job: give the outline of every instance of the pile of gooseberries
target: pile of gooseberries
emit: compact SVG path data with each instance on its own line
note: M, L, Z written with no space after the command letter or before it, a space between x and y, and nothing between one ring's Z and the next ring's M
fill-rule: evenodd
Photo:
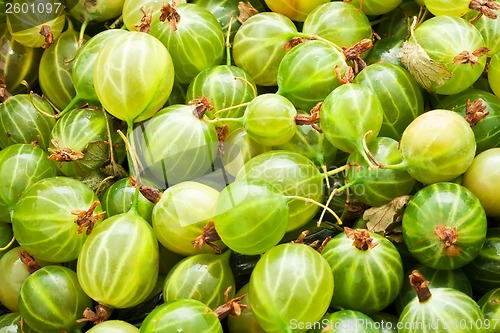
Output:
M249 0L110 0L106 1L54 0L0 0L0 333L110 333L152 333L185 332L207 333L316 332L500 332L500 17L500 0Z

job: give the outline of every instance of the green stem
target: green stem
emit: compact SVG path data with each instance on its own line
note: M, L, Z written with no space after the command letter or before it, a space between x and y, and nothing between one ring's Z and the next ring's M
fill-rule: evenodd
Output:
M78 44L79 42L79 48L83 45L84 39L85 31L90 21L86 20L82 23L81 29L80 27L79 38Z
M243 103L240 104L236 105L235 105L218 110L218 111L213 114L213 117L217 117L217 114L219 114L223 112L235 109L242 107L248 106L251 102L247 102ZM228 117L227 119L229 119Z
M15 241L16 239L14 234L12 238L6 246L0 248L0 252L7 250Z
M58 115L58 117L61 117L66 113L75 107L76 104L82 101L82 100L77 93L74 97L68 104Z
M234 16L231 16L230 19L228 26L228 28L226 34L226 42L225 40L226 46L226 64L227 66L231 66L231 45L230 40L231 30L234 18Z
M343 49L339 46L333 42L316 34L308 34L299 32L295 32L290 34L290 38L297 37L299 37L313 40L317 40L322 41L332 46L336 49L342 53L343 53Z
M375 25L383 22L388 20L389 17L387 16L383 16L380 18L376 19L372 21L370 21L370 25L373 27Z
M327 171L325 170L323 174L321 174L325 176L325 178L328 177L335 175L350 168L352 166L354 166L354 164L349 163L345 165L332 170ZM326 169L326 167L324 168Z
M127 124L127 137L119 130L117 131L125 143L127 150L127 157L129 164L130 175L134 177L136 181L135 190L131 207L129 212L136 212L137 210L139 196L140 190L140 180L139 169L137 159L134 136L133 131L133 122L129 121Z
M340 225L343 223L341 219L338 216L331 208L326 205L319 202L313 199L308 198L300 196L285 196L286 199L292 199L301 200L305 202L307 204L314 204L324 209L323 214L326 210L327 211L332 215L334 216L336 220L338 225ZM322 222L318 222L318 227L319 225ZM341 230L343 229L339 227Z
M237 118L219 118L209 119L205 117L203 119L205 122L213 124L217 126L227 124L236 123L234 124L244 125L244 119L243 117Z

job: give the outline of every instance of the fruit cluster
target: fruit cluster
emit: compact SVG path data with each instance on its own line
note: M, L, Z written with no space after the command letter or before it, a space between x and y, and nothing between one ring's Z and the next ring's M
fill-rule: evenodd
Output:
M500 2L493 0L264 0L239 1L231 0L119 0L97 1L61 0L0 0L0 333L219 332L242 333L279 332L500 332L500 18Z

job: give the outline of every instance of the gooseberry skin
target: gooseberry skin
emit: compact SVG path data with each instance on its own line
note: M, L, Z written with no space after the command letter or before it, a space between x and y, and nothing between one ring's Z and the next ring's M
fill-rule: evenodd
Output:
M128 308L139 304L148 297L155 286L158 277L159 265L159 257L158 242L150 225L144 219L134 212L129 212L109 217L96 226L83 246L77 262L77 270L78 280L86 294L99 303L114 308Z
M401 4L403 0L383 0L385 1L377 0L353 0L349 2L357 8L361 10L367 15L380 15L385 14L397 8Z
M268 7L274 12L276 12L286 16L294 21L303 22L307 17L310 13L314 9L322 4L329 2L329 0L306 0L298 1L276 0L265 0Z
M16 204L12 216L13 230L20 245L34 257L51 262L66 262L77 259L83 246L88 237L86 233L87 228L82 229L82 233L78 233L77 215L71 212L83 210L87 211L98 199L92 189L80 181L72 178L59 176L42 179L31 185ZM102 211L101 205L97 205L94 210L95 215ZM97 221L97 225L101 222Z
M312 10L304 22L302 32L312 35L316 34L334 43L340 47L350 47L363 39L371 39L372 35L372 29L369 20L364 12L358 10L352 3L333 1L321 5Z
M257 155L247 162L239 172L236 177L236 181L258 181L260 180L265 181L275 186L285 195L296 196L317 201L321 201L324 194L324 189L323 182L324 178L312 161L306 157L296 152L292 152L284 150L274 150ZM289 218L287 227L287 231L295 230L309 222L319 210L319 206L314 204L306 205L303 200L291 198L287 200L289 211Z
M466 14L470 11L469 5L472 0L423 0L426 7L432 14L436 16L447 15L456 16L460 17Z
M406 164L408 173L418 181L427 184L448 181L455 179L466 171L474 158L476 147L474 133L466 120L454 111L436 109L424 113L411 122L403 133L400 143L400 147L404 163Z
M289 209L285 198L278 188L263 181L247 180L242 180L230 184L221 191L215 207L214 226L224 244L234 251L246 255L255 255L264 253L275 246L283 237L287 229Z
M377 168L376 170L371 170L359 152L354 152L349 155L347 162L354 165L347 170L346 179L347 183L354 182L353 186L349 188L349 192L352 198L370 206L378 207L386 204L397 197L404 195L408 195L412 190L415 184L415 180L404 170L394 170ZM402 161L401 153L398 149L398 142L393 139L385 137L378 137L367 144L368 148L378 161L383 164L396 164Z
M465 51L472 53L482 47L486 46L484 39L478 30L469 22L459 17L453 16L435 16L425 21L415 29L414 36L418 43L433 61L444 64L451 75L451 77L443 82L431 81L431 89L438 94L447 95L451 95L459 93L470 87L482 74L486 64L486 55L479 56L476 62L470 63L454 63L455 57Z
M477 196L483 207L487 216L492 217L500 216L500 197L498 194L498 190L500 182L500 148L491 148L477 155L474 159L472 163L463 176L462 185L464 186Z
M353 240L343 232L333 237L331 241L326 245L321 254L328 263L335 282L332 301L332 307L359 311L368 315L381 311L394 301L400 291L403 281L403 264L399 253L395 246L386 238L370 231L370 237L377 243L373 248L360 249L353 245Z
M399 318L399 324L401 327L398 332L403 333L432 332L448 332L452 326L454 332L460 333L477 332L479 333L484 332L484 316L476 302L469 296L457 290L450 288L436 288L431 291L431 297L421 303L416 295L411 302L407 304ZM420 323L421 327L429 328L428 330L422 329L415 329L415 323ZM466 325L453 325L454 321L460 318L458 322L468 323Z
M259 95L252 100L245 111L244 118L244 125L249 136L255 141L263 145L270 146L280 145L285 143L291 139L295 134L297 130L297 125L295 121L295 117L297 113L295 106L287 98L276 94L268 93Z
M77 322L84 310L92 306L92 300L82 289L78 282L76 273L72 270L66 267L55 265L49 265L41 268L27 277L21 287L19 298L19 311L25 322L32 327L36 327L38 332L59 332L63 331L72 332L76 332L84 326L84 322Z
M410 253L421 263L435 269L454 269L462 267L471 262L479 253L486 238L487 226L486 214L480 202L475 195L466 188L458 184L447 182L441 182L426 186L415 194L408 203L402 217L403 239ZM453 239L448 241L439 234L443 228L447 228L443 232L448 233L455 228Z
M224 33L219 23L212 13L203 7L199 5L191 3L179 3L174 8L180 18L177 23L175 30L171 27L168 19L163 22L159 20L155 21L151 24L150 34L156 38L169 50L175 70L175 80L180 83L189 84L193 79L197 75L202 71L213 66L220 65L222 61L224 53Z
M307 110L311 109L319 102L323 101L326 96L334 89L340 85L338 78L334 74L337 66L343 76L348 66L343 54L334 47L322 41L307 41L296 46L285 55L279 65L277 83L279 88L277 94L285 97L291 101L296 108ZM305 76L311 79L304 80Z
M472 105L474 103L480 99L482 100L481 105L487 108L483 112L489 112L488 115L479 122L471 127L474 133L477 147L476 150L476 155L488 149L500 146L500 98L493 94L482 89L472 88L458 94L447 96L437 104L436 108L455 111L462 116L466 117L467 105L468 99Z
M320 320L327 310L332 298L334 283L334 279L327 262L318 252L311 247L301 244L286 243L273 247L260 258L250 276L249 289L249 295L250 305L260 325L268 333L291 332L293 323L314 322ZM305 329L297 329L292 332L305 332Z
M162 304L158 306L147 315L140 327L139 333L187 332L208 333L223 333L223 329L217 316L212 310L203 303L197 300L191 299L181 299Z
M168 188L162 195L160 199L154 206L152 214L152 225L159 242L168 249L172 251L186 256L201 253L214 253L213 249L205 244L200 248L195 248L191 242L202 234L203 228L215 216L215 205L219 195L218 191L204 184L192 181L186 181L174 185ZM220 247L224 247L221 242L215 242L214 244Z
M113 116L128 123L146 120L156 113L166 102L171 92L174 79L174 66L170 54L161 42L149 34L132 31L121 35L108 41L99 52L95 61L93 72L93 81L96 94L103 107Z
M250 17L238 30L234 38L232 50L233 59L235 64L249 74L254 80L257 85L264 86L275 86L277 83L277 75L279 64L287 51L283 48L286 42L297 33L297 29L293 22L285 16L277 13L263 12Z
M358 83L350 83L335 88L325 99L321 107L320 126L327 140L334 146L340 150L351 153L362 148L362 139L369 130L372 133L367 136L367 141L377 136L382 126L383 114L382 106L374 93L368 88Z
M232 251L227 251L222 254L198 254L189 256L181 260L171 269L166 278L163 289L163 298L165 302L169 302L181 299L194 299L201 302L213 310L225 303L224 293L230 288L228 295L229 299L233 298L235 291L235 282L233 274L229 265L229 257Z
M139 329L127 322L120 320L108 320L98 324L89 329L86 333L138 333Z
M500 53L496 53L498 54L493 55L490 62L488 72L488 81L493 92L496 96L500 97Z
M383 119L382 126L378 135L392 138L396 140L400 140L404 129L418 116L424 112L424 99L421 88L409 72L400 66L388 63L377 63L368 66L356 76L354 82L369 88L377 97L383 109Z

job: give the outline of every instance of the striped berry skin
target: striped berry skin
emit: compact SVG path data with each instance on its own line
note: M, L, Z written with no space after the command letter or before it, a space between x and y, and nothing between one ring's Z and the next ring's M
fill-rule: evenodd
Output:
M227 251L222 255L212 254L198 254L187 257L175 265L170 271L165 280L163 291L163 298L165 302L168 302L180 299L195 299L203 303L210 308L214 310L225 302L224 294L230 286L231 289L228 295L230 300L235 294L235 282L233 274L229 265L229 257L232 251Z
M50 104L39 96L35 94L32 99L29 94L18 94L9 98L0 104L0 148L5 148L10 145L18 143L22 143L29 144L33 142L37 142L41 148L46 149L49 144L50 135L56 121L52 116L54 112ZM40 110L46 113L46 115L42 114Z
M478 333L484 332L485 322L484 316L481 310L475 301L469 296L457 290L450 288L436 288L431 290L431 297L422 303L416 296L410 303L408 303L405 307L399 318L398 333L441 333L453 331L459 333L473 332Z
M334 279L327 262L319 253L309 246L302 244L287 243L278 245L264 254L257 263L251 275L249 285L249 294L250 306L260 325L267 332L305 332L305 330L293 330L293 322L314 322L320 320L326 312L331 301L334 284Z
M127 308L139 304L149 296L155 286L158 277L159 265L159 257L158 242L151 227L147 221L134 212L127 212L109 217L96 226L83 246L77 264L78 280L86 293L100 304L113 308Z
M340 233L331 240L322 251L322 255L330 266L335 282L335 288L333 293L332 306L336 308L348 309L362 312L369 315L381 311L394 301L401 289L403 282L403 271L402 260L396 247L386 238L378 234L370 232L364 229L350 229L357 235L361 234L364 239L371 238L366 247L359 248L356 244L360 236L352 236L347 232Z
M46 266L32 273L24 282L21 287L19 297L19 312L26 323L31 327L36 328L37 332L55 333L64 331L78 333L85 323L77 323L77 319L81 318L84 310L88 307L92 307L93 301L83 290L78 282L77 275L74 271L66 267L54 265L52 266Z
M223 329L216 313L203 303L197 300L191 299L180 299L159 305L146 317L140 327L139 333L161 333L180 332L213 333L223 333Z
M95 205L92 215L99 214L102 210L98 198L89 186L78 180L72 178L58 176L42 179L30 186L17 203L12 214L13 231L19 244L35 258L55 263L71 261L77 259L88 236L85 227L81 227L77 224L78 216L77 211L88 211ZM96 226L102 221L97 220Z
M479 253L486 239L487 225L486 214L480 202L474 194L464 187L455 183L443 182L427 186L416 193L407 205L402 219L403 239L410 253L423 264L436 269L454 269L462 267L472 261Z

